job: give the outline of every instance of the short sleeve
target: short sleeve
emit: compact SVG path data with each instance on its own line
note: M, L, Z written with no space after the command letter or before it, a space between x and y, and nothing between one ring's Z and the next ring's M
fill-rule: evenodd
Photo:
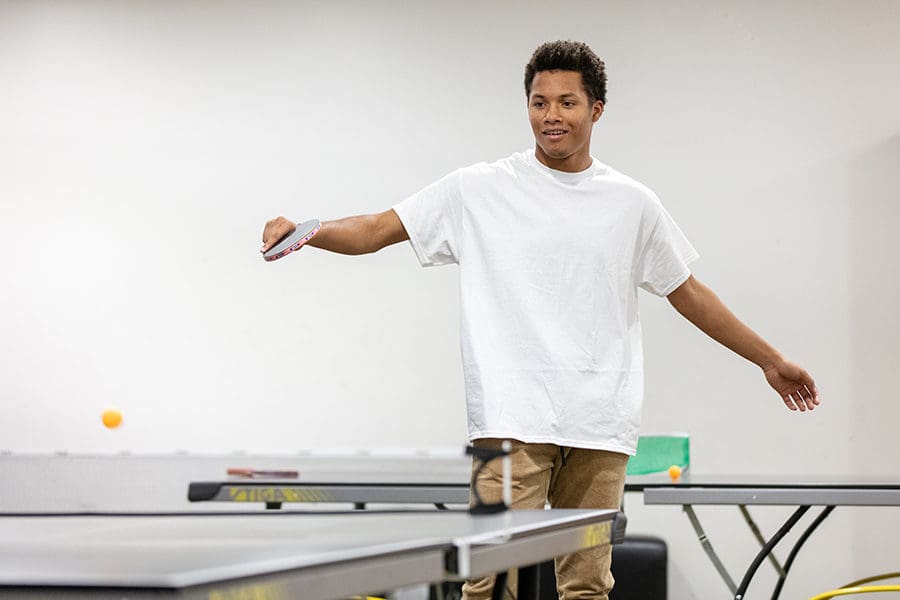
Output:
M461 234L461 187L459 170L454 172L435 182L393 207L407 232L414 251L422 266L434 266L459 263L459 245Z
M699 256L676 223L657 199L654 204L656 211L648 211L657 215L649 231L635 265L634 274L636 284L647 291L661 297L668 295L688 279L691 274L689 267Z

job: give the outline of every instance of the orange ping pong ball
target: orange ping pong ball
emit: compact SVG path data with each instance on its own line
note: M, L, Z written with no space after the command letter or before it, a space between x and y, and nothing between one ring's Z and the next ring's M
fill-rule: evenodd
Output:
M123 419L120 411L115 409L108 409L102 413L102 421L105 426L110 429L116 428L121 425Z
M681 476L682 470L680 466L676 465L669 466L668 473L672 480L676 480Z

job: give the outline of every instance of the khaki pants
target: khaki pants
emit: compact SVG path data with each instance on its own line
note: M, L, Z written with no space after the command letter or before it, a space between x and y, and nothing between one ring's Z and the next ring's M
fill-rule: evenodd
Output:
M550 444L530 444L510 439L512 446L511 455L512 487L512 509L544 509L546 501L554 508L583 508L620 509L628 455L600 450L561 447ZM562 600L579 599L607 600L614 581L610 572L611 548L607 545L588 549L555 559L555 568L559 593ZM482 471L476 484L483 502L489 503L502 501L502 463L499 459L490 462ZM495 578L495 576L467 582L463 585L464 600L490 599ZM502 439L481 439L473 442L476 447L500 449Z

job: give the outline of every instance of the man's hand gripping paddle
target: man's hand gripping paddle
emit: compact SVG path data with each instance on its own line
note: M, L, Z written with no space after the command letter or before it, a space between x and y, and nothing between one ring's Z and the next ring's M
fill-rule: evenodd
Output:
M263 258L267 261L272 261L277 260L286 256L292 252L300 248L317 234L321 227L320 220L314 219L296 225L294 231L285 236L277 243L263 254Z

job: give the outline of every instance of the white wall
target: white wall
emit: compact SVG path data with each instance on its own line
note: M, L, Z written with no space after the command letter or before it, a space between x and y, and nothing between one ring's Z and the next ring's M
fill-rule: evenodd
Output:
M646 431L689 431L693 442L693 469L706 473L900 474L897 464L900 250L896 227L900 213L900 4L893 2L623 2L517 3L289 2L2 2L0 17L0 449L282 449L336 447L460 447L465 440L454 267L421 270L407 244L354 260L309 249L272 265L257 255L263 222L280 213L299 219L380 211L458 166L508 155L531 145L522 87L523 66L538 43L559 37L586 40L608 63L610 86L608 108L595 130L593 154L654 188L702 255L695 274L712 286L743 319L818 377L824 405L812 415L787 413L755 368L707 340L657 298L644 297L647 361ZM783 597L805 597L860 576L896 569L900 560L897 510L839 509L810 542L819 551L802 553ZM628 503L631 531L656 531L669 539L673 599L716 598L725 592L678 510L643 506L633 497ZM752 541L734 509L707 508L701 513L717 546L734 572L752 556ZM99 426L99 413L110 404L122 408L127 424L113 433ZM772 532L784 509L758 509L764 528ZM749 598L767 597L767 566Z

